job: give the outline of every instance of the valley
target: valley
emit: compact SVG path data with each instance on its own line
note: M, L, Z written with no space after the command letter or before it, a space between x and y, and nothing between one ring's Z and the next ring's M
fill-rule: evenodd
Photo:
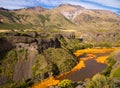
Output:
M57 87L64 88L119 88L120 86L120 26L120 15L113 12L107 10L93 9L88 9L78 5L66 4L61 4L51 9L47 9L40 6L35 7L31 7L11 10L3 8L0 8L0 88L59 88Z
M106 48L100 49L102 48L94 49L95 48L91 49L78 50L74 53L76 57L79 57L79 61L77 65L70 70L69 72L64 72L66 73L61 74L58 76L54 78L53 77L46 79L39 83L35 84L32 88L49 88L50 86L54 86L58 84L60 81L61 80L65 79L69 79L75 82L80 81L80 80L83 81L89 77L90 78L99 72L100 72L106 68L106 66L101 69L99 68L105 65L104 64L108 65L107 64L107 58L108 58L110 53L114 51L118 50L118 48ZM97 64L92 66L92 64L96 63L96 62L99 63L103 63L100 65L98 64L97 66ZM92 62L90 63L86 63L93 60L94 62L92 63ZM88 72L86 72L82 71L82 70L86 69L88 70L85 70ZM92 70L89 70L87 68L89 68L90 65L91 69ZM92 71L96 71L95 73ZM85 66L89 65L88 66L88 67ZM92 75L89 74L92 73ZM107 54L109 55L104 55ZM77 74L78 72L78 76ZM101 55L98 55L99 54ZM97 70L98 69L100 70ZM80 72L81 70L81 73ZM82 77L79 77L80 76Z

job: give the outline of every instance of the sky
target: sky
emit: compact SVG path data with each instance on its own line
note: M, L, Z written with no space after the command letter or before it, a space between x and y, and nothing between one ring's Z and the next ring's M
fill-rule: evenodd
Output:
M0 7L2 7L8 9L16 9L25 8L39 6L46 8L52 9L53 8L59 5L59 4L63 4L67 3L75 5L79 5L84 7L88 9L100 9L109 10L116 13L120 15L120 0L0 0Z

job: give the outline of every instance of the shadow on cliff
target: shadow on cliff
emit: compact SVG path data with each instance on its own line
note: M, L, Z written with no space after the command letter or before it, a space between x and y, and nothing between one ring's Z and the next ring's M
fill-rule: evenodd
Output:
M14 48L13 44L5 38L3 37L1 37L0 40L0 60L4 59L5 55L6 57L7 52L8 52L12 49Z

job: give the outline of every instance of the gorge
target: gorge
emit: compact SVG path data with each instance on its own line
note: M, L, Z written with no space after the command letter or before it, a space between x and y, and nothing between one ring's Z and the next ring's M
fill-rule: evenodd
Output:
M120 86L120 26L120 15L110 11L106 10L94 9L90 9L77 5L66 4L62 4L52 9L47 9L40 6L12 10L0 8L0 88L58 88L60 82L67 83L63 80L69 79L73 87L61 87L64 88L119 88Z
M79 63L68 72L66 72L54 78L52 77L45 80L43 80L43 82L38 83L33 86L32 88L48 88L48 87L57 85L60 81L61 80L65 79L69 79L75 82L80 81L80 80L83 81L88 78L90 78L99 72L103 71L107 65L107 59L109 56L111 52L118 50L118 48L98 48L94 49L95 48L91 49L78 50L74 53L76 57L79 57Z

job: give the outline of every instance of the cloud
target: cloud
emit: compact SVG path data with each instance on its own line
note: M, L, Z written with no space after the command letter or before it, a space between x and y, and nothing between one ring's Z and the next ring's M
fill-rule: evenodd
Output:
M86 8L91 9L100 9L109 10L120 14L119 11L120 13L120 0L36 0L44 6L45 4L45 6L48 5L52 7L54 7L60 4L64 3L68 3L76 5L80 5Z
M89 1L99 3L103 5L116 8L120 8L120 0L87 0Z
M98 9L109 10L113 12L115 12L119 14L120 14L120 0L84 0L84 2L88 3L95 6L91 7L89 5L88 8L94 9Z
M111 7L120 8L120 0L35 0L38 1L39 3L47 4L47 5L57 5L62 3L71 3L72 5L73 3L78 3L79 4L84 2L85 3L95 4L96 3L97 4L105 5L105 6L111 6ZM72 3L71 2L72 2Z
M0 2L0 7L3 7L9 9L16 9L28 7L33 6L35 6L35 2L34 4L33 0L19 0L21 1L15 0L0 0L1 4Z
M58 6L59 4L68 3L76 5L80 5L86 8L91 9L99 9L110 10L112 11L120 14L120 0L0 0L1 4L0 2L0 7L2 7L10 9L16 9L28 7L39 6L41 6L45 8L52 8Z

